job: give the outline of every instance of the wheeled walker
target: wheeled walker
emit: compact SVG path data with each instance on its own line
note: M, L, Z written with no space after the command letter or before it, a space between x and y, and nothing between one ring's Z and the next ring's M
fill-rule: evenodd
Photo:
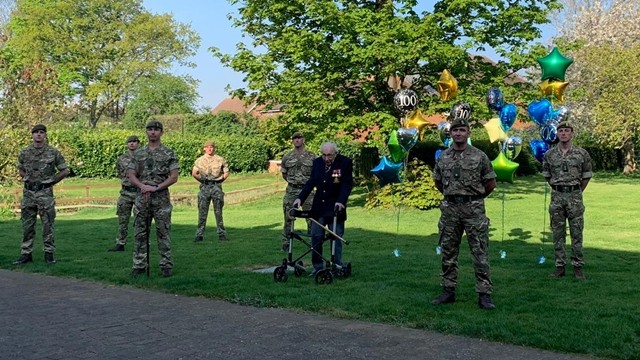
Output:
M325 268L317 272L314 278L317 284L330 284L334 277L341 277L345 278L351 276L351 263L339 264L335 263L335 241L341 241L348 246L349 243L332 230L336 228L337 220L337 212L333 219L333 227L331 228L320 223L311 217L309 212L296 209L291 209L289 213L293 220L289 240L289 244L287 258L283 259L282 264L274 269L273 277L276 282L286 282L288 279L288 267L292 267L295 276L300 278L306 271L302 259L308 254L314 252L321 257L325 264ZM307 218L312 222L322 227L327 235L323 241L327 240L331 241L331 255L329 259L325 258L315 250L311 244L298 233L294 231L295 218ZM294 259L293 254L293 245L294 239L299 241L307 246L307 250L301 255Z

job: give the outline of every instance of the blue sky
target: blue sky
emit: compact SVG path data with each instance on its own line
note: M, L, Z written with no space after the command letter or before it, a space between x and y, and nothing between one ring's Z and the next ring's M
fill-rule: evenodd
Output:
M226 84L230 84L234 88L241 86L243 75L223 66L211 54L207 49L212 46L219 48L224 53L234 53L236 43L243 41L242 34L237 28L232 27L231 21L227 18L227 14L234 12L235 8L230 5L226 0L144 0L143 3L146 8L153 13L171 13L176 21L187 24L202 37L200 47L197 53L190 61L196 64L197 68L177 68L172 71L178 75L187 74L200 81L198 89L201 97L198 103L199 106L212 108L229 95L225 91ZM430 8L435 1L420 1L420 8ZM543 36L548 39L551 35L551 27L545 27Z

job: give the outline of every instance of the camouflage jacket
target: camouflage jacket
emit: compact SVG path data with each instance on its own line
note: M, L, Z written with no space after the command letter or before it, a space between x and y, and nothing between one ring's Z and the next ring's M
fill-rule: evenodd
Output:
M580 185L581 181L592 177L592 168L590 156L586 150L577 146L572 145L567 152L563 155L560 147L557 145L545 153L543 161L543 169L542 173L545 178L550 178L549 185L564 185L569 186Z
M199 173L202 180L222 180L223 174L230 171L227 163L225 159L219 155L215 154L211 156L205 154L197 159L194 164L194 169L197 169L198 173Z
M172 150L161 144L159 147L153 150L148 147L148 145L138 149L134 152L132 160L128 166L128 170L135 170L138 178L143 183L149 185L156 185L161 183L168 178L172 170L179 170L179 163L176 155Z
M51 183L55 182L55 176L57 172L66 169L67 165L63 156L56 148L46 145L41 148L36 148L32 144L22 150L19 155L17 167L25 173L23 181L31 183Z
M128 167L134 157L132 156L128 151L120 156L117 160L116 168L117 174L121 180L121 184L124 186L132 186L132 185L128 177Z
M433 176L434 180L441 181L443 185L443 195L484 195L485 191L484 187L484 183L491 179L496 178L496 174L486 154L480 150L468 144L462 152L456 151L452 148L445 149L436 162L433 172Z
M286 174L287 180L288 183L294 186L303 186L310 177L314 160L317 156L306 149L300 152L293 150L284 155L281 162L281 170L282 174Z

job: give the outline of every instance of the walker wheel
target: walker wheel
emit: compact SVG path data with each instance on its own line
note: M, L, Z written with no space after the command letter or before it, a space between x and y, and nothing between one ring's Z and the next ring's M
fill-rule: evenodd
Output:
M274 281L279 282L286 282L288 279L287 267L279 266L277 267L276 267L273 274L274 278Z
M343 266L343 276L346 278L351 276L352 272L352 266L350 262Z
M329 269L319 270L315 277L315 282L318 284L331 284L333 280L333 276L330 270Z

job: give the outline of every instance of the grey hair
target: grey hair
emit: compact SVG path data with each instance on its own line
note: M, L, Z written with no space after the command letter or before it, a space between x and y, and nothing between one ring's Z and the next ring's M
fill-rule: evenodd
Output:
M339 150L337 145L333 142L323 142L320 149L320 153L326 147L332 148L331 149L335 152L333 153L337 154Z

